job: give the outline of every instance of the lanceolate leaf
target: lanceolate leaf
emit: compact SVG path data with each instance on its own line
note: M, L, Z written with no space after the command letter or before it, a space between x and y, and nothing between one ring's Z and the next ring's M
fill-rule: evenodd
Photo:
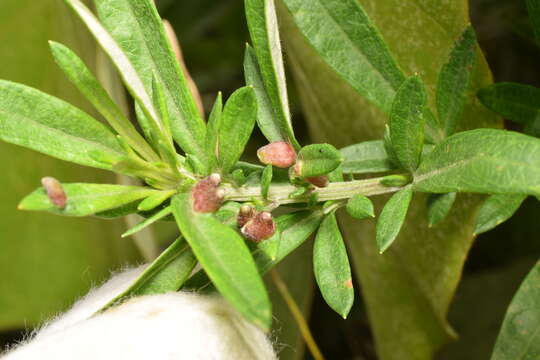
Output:
M419 76L413 76L406 80L399 89L392 105L389 124L391 144L400 164L406 169L410 171L414 171L418 165L422 151L424 140L424 123L423 112L426 101L426 96L423 84Z
M451 135L455 130L463 111L466 98L466 92L469 87L471 80L471 75L475 64L477 43L474 29L469 25L463 33L461 37L457 42L450 55L449 61L442 68L438 80L436 97L438 114L441 125L444 129L447 136Z
M296 0L283 0L291 13L297 26L307 39L320 55L333 69L359 92L385 112L389 113L395 93L405 78L389 51L379 33L357 0L316 0L312 1Z
M77 55L64 45L51 41L50 46L53 56L60 67L69 79L94 106L109 123L117 133L124 137L130 145L146 159L152 161L158 160L157 156L144 139L137 131L130 121L126 117L84 63Z
M219 149L218 144L219 132L221 124L221 119L223 110L222 97L221 91L217 96L208 120L206 138L206 148L208 169L207 173L213 172L217 167Z
M142 81L143 86L147 94L152 94L152 74L154 73L159 81L163 86L170 116L172 133L175 140L186 153L190 153L204 160L205 138L205 126L198 111L182 71L166 37L162 22L152 0L95 0L96 6L101 21L123 51Z
M205 271L221 294L248 319L264 329L269 329L271 321L271 306L264 285L249 251L242 237L234 230L218 221L212 214L194 213L190 193L183 193L175 196L172 201L173 214L180 229Z
M112 300L99 311L103 311L124 301L132 297L137 296L168 293L179 290L192 271L196 264L196 259L185 240L179 238L164 251L159 257L155 259L129 287L119 295Z
M111 170L111 164L94 160L96 156L114 161L119 160L124 154L114 134L92 117L63 101L34 89L22 85L0 80L0 139L35 150L60 159L87 166Z
M170 206L167 206L153 215L134 226L124 233L123 232L122 237L127 237L132 235L146 228L157 221L166 217L172 213L172 210Z
M336 220L335 213L328 214L321 224L314 243L313 256L313 262L315 277L324 299L330 307L344 318L346 318L353 304L354 298L354 294L351 271L345 246Z
M527 276L514 297L508 309L503 322L502 327L497 339L491 360L531 360L540 358L540 263L537 263Z
M272 165L267 165L262 174L261 179L261 194L263 198L267 198L270 185L272 180L273 172Z
M540 195L540 139L509 131L489 129L477 129L456 134L438 144L423 160L415 174L414 185L414 190L438 193L457 192L464 192L520 194Z
M510 218L518 209L526 198L526 195L492 195L484 202L479 211L476 221L474 233L477 235L489 231Z
M407 186L393 195L385 205L378 219L376 229L376 239L380 254L388 249L398 235L406 216L409 205L411 201L413 192L411 187Z
M427 200L428 225L431 226L435 225L441 221L447 216L451 209L455 201L456 193L452 192L453 193L441 194L430 194Z
M355 174L370 173L383 172L391 170L395 168L391 162L385 149L384 142L381 140L373 140L351 145L341 149L340 150L343 156L344 160L341 166L344 173Z
M20 210L46 211L61 215L72 216L85 216L94 214L119 207L152 195L158 193L158 191L150 188L134 186L99 184L73 183L61 184L67 196L67 206L63 209L57 208L50 200L43 188L39 188L22 200L18 207Z
M232 169L239 159L242 154L252 132L255 124L257 113L257 104L253 88L249 87L244 87L234 92L227 101L221 118L218 132L217 153L218 166L223 173L227 173Z
M258 98L264 105L265 112L264 117L260 118L259 123L264 134L272 137L271 142L283 140L289 142L298 148L298 144L294 136L291 120L283 61L274 0L245 0L245 8L248 25L256 56L255 60L247 49L246 56L246 76L249 84L257 88ZM275 116L273 120L267 118L270 109L266 110L266 100L260 85L262 77L267 96L270 101ZM274 139L279 134L280 139Z

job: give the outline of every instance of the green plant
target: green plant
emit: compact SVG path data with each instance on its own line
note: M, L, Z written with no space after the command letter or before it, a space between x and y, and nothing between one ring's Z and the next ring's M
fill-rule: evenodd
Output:
M128 236L160 220L175 220L182 236L156 259L134 284L103 309L116 305L129 296L187 289L209 291L213 286L246 317L266 330L271 324L271 306L261 277L316 232L313 256L315 278L328 305L345 318L354 302L351 269L335 213L343 207L358 221L375 215L369 197L393 193L377 218L376 243L381 254L391 247L404 222L414 193L430 193L427 208L430 224L434 226L449 214L457 193L479 193L492 195L482 210L477 233L499 222L508 200L540 195L540 139L517 133L493 129L458 131L477 57L477 45L473 28L466 27L439 73L435 99L430 99L420 75L407 76L397 63L372 21L356 1L283 1L301 32L328 66L389 118L384 138L352 145L339 150L329 144L311 144L303 147L296 141L290 114L276 13L273 0L245 0L246 12L253 46L246 47L244 67L247 86L235 91L224 103L219 93L206 125L200 116L183 73L175 59L155 7L150 0L95 0L100 22L79 0L67 0L111 59L135 101L136 116L144 138L113 101L78 56L61 44L51 43L52 54L65 73L108 122L113 131L71 105L23 85L0 81L0 138L78 164L109 170L141 180L146 186L87 184L62 184L50 179L21 202L20 209L49 211L60 215L114 218L138 212L147 219L123 235ZM258 153L265 167L239 161L256 122L270 144ZM273 219L269 213L281 207L290 212ZM190 276L197 262L204 269Z

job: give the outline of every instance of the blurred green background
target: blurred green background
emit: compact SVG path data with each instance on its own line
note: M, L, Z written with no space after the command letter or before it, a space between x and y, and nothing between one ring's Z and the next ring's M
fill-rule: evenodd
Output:
M101 283L113 270L144 261L132 239L121 239L119 235L126 228L123 220L109 221L91 218L62 218L47 214L18 212L15 206L23 196L37 187L41 177L50 175L67 182L116 182L114 176L100 171L69 164L0 142L0 159L4 172L0 182L0 347L12 343L43 320L65 309L92 286ZM450 322L460 335L460 339L444 348L436 359L488 359L505 311L521 280L540 256L540 207L537 200L527 201L511 220L476 240L466 263L463 277L450 310ZM61 0L0 0L0 78L25 83L69 101L94 114L91 108L61 74L49 54L47 40L56 40L70 45L90 64L95 66L98 53L93 42L77 20L66 8ZM172 23L181 42L186 63L201 93L204 105L208 109L218 90L227 95L243 84L242 63L245 44L248 40L242 0L162 0L157 2L161 15ZM496 81L514 81L540 86L540 51L532 36L522 0L471 0L470 5L471 19ZM312 285L309 243L281 265L281 271L299 302L310 318L310 324L323 353L330 359L376 359L371 332L359 293L350 317L345 322L329 309ZM292 359L310 358L303 351L293 322L271 287L276 306L276 321L274 336L282 345L282 358ZM309 137L292 81L290 86L296 130L302 144L309 143ZM164 245L175 237L174 228L165 225L137 241L145 244L155 240ZM249 148L253 150L265 142L258 132ZM506 123L507 127L515 129L515 125Z

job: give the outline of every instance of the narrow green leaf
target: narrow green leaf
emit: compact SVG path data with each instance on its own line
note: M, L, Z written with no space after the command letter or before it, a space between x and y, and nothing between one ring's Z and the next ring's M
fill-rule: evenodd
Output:
M253 85L257 93L258 100L263 106L260 115L259 124L263 125L261 129L265 135L271 137L270 141L287 141L299 148L298 144L294 136L291 120L281 46L274 0L245 0L245 8L249 31L254 47L256 58L247 48L245 64L247 85ZM269 119L268 99L271 103L274 116ZM265 91L260 87L263 82ZM280 138L274 140L276 136Z
M115 131L126 139L130 146L146 159L151 161L155 161L159 159L155 153L122 112L81 59L75 53L65 46L56 42L50 41L50 49L57 63L69 79L92 104L108 122Z
M78 0L65 0L66 2L81 19L116 67L125 85L133 97L140 106L147 120L152 121L154 126L160 127L159 123L157 123L158 115L153 105L151 97L151 79L152 73L148 74L147 68L145 74L150 77L150 82L148 90L144 85L139 75L124 51L103 26L99 22L87 7ZM143 123L141 127L145 127Z
M220 122L217 145L217 152L218 166L225 175L233 168L241 156L254 128L257 115L257 104L253 88L249 87L244 87L234 92L226 102Z
M464 192L518 194L540 195L540 139L509 131L490 129L477 129L456 134L441 142L428 154L424 158L414 177L414 191L431 192L435 193Z
M537 41L540 41L540 2L539 4L537 0L526 0L526 4L529 15L529 20L532 26Z
M208 120L206 138L206 148L208 168L207 173L208 174L216 170L218 162L219 148L218 149L219 141L218 143L219 132L221 125L221 120L223 109L222 96L221 92L219 92L214 103L213 107Z
M376 28L357 0L316 0L312 1L296 0L283 0L299 29L323 59L344 79L357 91L385 112L390 114L391 104L397 90L405 79L404 75L397 65L384 41Z
M391 145L399 161L403 168L412 172L417 168L421 156L424 140L424 129L425 123L423 115L424 107L426 103L426 95L423 84L419 76L417 75L407 79L399 89L392 105L389 124Z
M303 177L313 177L328 174L337 168L343 161L343 156L336 148L329 144L313 144L303 147L298 154L298 159L294 169L296 175Z
M145 187L118 185L77 183L61 184L67 196L67 206L63 209L59 209L51 202L43 188L39 188L24 198L18 206L19 210L46 211L61 215L72 216L85 216L95 214L107 210L116 208L134 201L142 199L157 193L159 191Z
M148 211L152 210L160 205L172 196L177 191L173 190L169 190L171 191L162 191L155 194L146 198L138 205L137 209L140 211Z
M226 225L222 224L211 214L194 213L190 193L182 193L173 197L172 202L173 213L180 229L205 271L221 294L248 319L264 329L269 329L271 322L271 306L264 285L251 255L242 237L235 231Z
M444 129L447 137L455 132L459 120L463 112L466 98L466 92L469 87L471 82L473 69L475 64L477 43L474 30L470 24L465 30L453 48L449 60L442 68L438 78L436 97L436 101L438 114L441 125Z
M271 182L272 181L273 171L272 165L267 165L264 170L261 177L261 194L265 200L268 196L268 193Z
M489 231L513 216L526 198L526 195L492 195L484 202L479 211L476 221L474 233L476 235Z
M156 222L172 214L172 210L170 206L167 206L146 219L142 221L125 232L121 236L122 238L130 236L146 228Z
M326 302L330 307L344 318L346 318L354 302L354 292L351 271L345 246L334 212L325 217L320 226L315 239L313 251L313 258L314 274L322 295Z
M0 138L4 141L32 149L60 159L87 166L111 170L112 166L110 162L118 161L124 154L114 134L99 122L80 110L61 100L26 86L6 81L0 80ZM109 159L109 162L96 161L98 157L104 159Z
M373 140L351 145L341 149L340 151L344 159L342 164L343 172L347 174L357 174L383 172L395 169L389 158L382 140Z
M172 244L142 272L140 276L124 291L112 300L98 312L104 311L113 306L115 306L132 297L145 295L160 294L178 291L184 283L192 271L196 264L196 259L185 240L179 238Z
M413 192L411 186L407 186L392 196L385 205L378 219L376 227L376 239L379 250L381 254L388 249L398 235L406 217L408 208L411 201Z
M435 225L444 219L449 213L455 201L456 193L452 192L453 193L441 194L430 194L427 200L427 210L428 224L430 227Z
M373 204L369 198L360 194L356 194L348 200L346 207L348 214L354 218L359 220L364 219L370 217L375 217Z
M540 136L540 89L529 85L514 83L497 83L481 89L478 93L478 97L483 104L491 110L499 114L505 118L531 127L537 130L531 135Z
M513 299L507 311L499 334L494 349L491 360L532 360L540 358L540 263L537 263L526 277Z
M149 0L96 0L95 3L100 19L112 37L118 44L138 75L147 94L152 94L152 75L156 74L158 80L163 86L169 112L172 133L175 140L185 152L195 155L203 162L205 154L205 125L198 111L184 75L166 37L162 22L153 1Z

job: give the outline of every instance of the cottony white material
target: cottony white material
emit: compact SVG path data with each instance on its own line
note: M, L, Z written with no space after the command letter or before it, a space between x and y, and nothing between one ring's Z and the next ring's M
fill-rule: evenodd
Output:
M152 295L134 298L119 306L111 309L100 315L91 317L96 311L129 285L143 269L142 267L124 272L116 276L75 304L71 310L47 324L28 341L20 345L4 356L1 360L25 360L29 359L52 360L91 360L109 359L113 360L164 359L261 360L276 359L272 346L263 332L243 319L236 311L221 298L196 295L192 293L172 293L160 295Z

